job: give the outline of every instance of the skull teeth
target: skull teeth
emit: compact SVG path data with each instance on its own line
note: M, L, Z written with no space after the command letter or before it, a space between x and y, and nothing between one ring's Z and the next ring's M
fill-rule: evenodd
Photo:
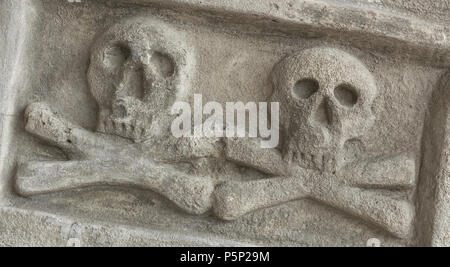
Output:
M136 121L130 122L125 122L116 120L111 118L106 119L101 121L98 130L100 132L108 134L115 135L126 138L131 139L135 141L141 141L145 138L146 134L146 129L135 122Z

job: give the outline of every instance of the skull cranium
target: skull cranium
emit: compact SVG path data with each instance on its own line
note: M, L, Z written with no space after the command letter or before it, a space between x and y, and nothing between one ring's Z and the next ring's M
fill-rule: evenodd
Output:
M305 50L300 53L287 57L276 66L273 72L274 93L272 97L274 101L280 102L281 110L281 125L287 133L284 152L298 162L302 167L319 169L326 171L335 171L340 168L342 163L340 154L344 146L345 142L362 136L373 126L375 118L372 110L372 106L377 93L376 82L369 70L356 58L338 49L320 47Z
M195 60L187 48L186 40L181 32L162 22L154 19L138 17L125 21L113 26L96 41L92 50L91 61L88 76L91 91L99 106L99 120L98 131L123 137L139 142L160 131L160 127L170 114L170 108L174 102L184 97L189 83L191 70Z

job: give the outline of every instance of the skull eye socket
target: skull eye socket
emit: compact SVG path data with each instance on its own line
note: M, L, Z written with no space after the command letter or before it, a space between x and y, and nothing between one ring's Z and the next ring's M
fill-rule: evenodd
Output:
M121 44L115 44L106 48L104 52L103 62L106 68L108 68L112 70L119 70L127 59L130 58L131 54L131 50L126 46Z
M156 52L152 55L151 62L156 68L156 69L162 77L166 78L170 77L174 74L175 70L175 64L171 57L165 54L158 52Z
M311 79L307 78L309 79L303 79L296 82L293 89L293 94L296 98L301 99L307 99L309 98L316 93L319 89L319 83L315 79Z
M346 84L342 84L335 88L334 93L334 94L336 98L339 102L342 105L346 107L352 107L357 104L358 99L358 95L355 89L351 86Z

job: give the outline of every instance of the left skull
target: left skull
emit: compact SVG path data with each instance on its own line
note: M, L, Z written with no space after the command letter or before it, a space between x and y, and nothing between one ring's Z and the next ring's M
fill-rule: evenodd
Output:
M151 139L156 142L167 137L164 132L154 132L155 127L165 127L165 122L171 122L172 116L169 112L173 102L183 97L189 85L188 73L194 61L185 48L186 44L181 33L159 21L143 18L135 18L116 25L111 28L97 40L93 48L89 74L89 81L92 92L99 105L100 110L99 133L93 133L71 122L52 110L46 103L31 103L25 111L25 129L30 133L62 149L69 160L33 161L19 164L16 179L16 190L20 195L30 196L98 186L127 186L155 192L167 198L183 210L191 214L202 214L209 210L212 205L212 193L214 189L214 181L208 177L193 176L166 162L156 161L149 144L138 142ZM121 136L125 138L110 138L101 133ZM126 138L134 140L137 143L130 143Z
M192 71L195 60L193 55L187 47L186 39L181 32L163 22L148 18L140 18L131 19L113 26L96 41L93 47L88 75L88 79L91 91L99 106L99 121L97 131L131 139L138 142L148 139L164 120L170 116L170 109L174 102L184 97L186 90L189 85L189 75Z

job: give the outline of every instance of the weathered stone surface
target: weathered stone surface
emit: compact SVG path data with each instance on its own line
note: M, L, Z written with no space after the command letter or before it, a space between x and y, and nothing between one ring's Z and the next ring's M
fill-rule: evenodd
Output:
M282 246L365 246L369 239L377 238L383 246L450 246L450 112L450 49L449 4L447 0L421 2L378 0L303 1L147 0L2 0L0 9L0 246L244 246L259 245ZM279 145L274 148L262 148L259 143L267 137L204 137L195 134L208 114L192 114L194 137L175 137L172 123L180 118L191 121L191 115L183 117L174 107L180 102L196 107L195 95L201 95L204 104L213 102L224 107L227 102L280 103L279 126L272 121L269 126L279 131ZM271 119L277 111L272 108L266 115Z

